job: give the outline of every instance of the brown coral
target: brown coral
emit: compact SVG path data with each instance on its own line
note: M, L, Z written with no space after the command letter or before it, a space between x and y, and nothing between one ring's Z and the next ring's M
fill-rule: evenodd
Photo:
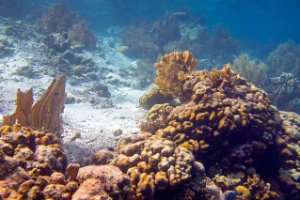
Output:
M267 94L253 85L246 82L247 81L231 71L228 65L221 70L214 70L210 72L204 71L191 73L183 88L183 92L186 103L185 103L174 108L168 117L168 126L157 131L156 134L160 136L174 141L177 145L182 146L199 153L202 155L208 154L211 159L213 156L220 156L221 152L217 151L220 145L224 146L237 143L236 138L240 138L240 144L249 140L259 139L269 143L274 142L275 136L280 127L280 122L277 110L270 105Z
M60 140L55 133L33 130L30 129L17 124L10 126L4 126L0 128L0 148L1 146L0 155L1 159L0 164L0 196L5 199L21 198L25 199L26 198L39 199L46 198L48 194L49 186L45 187L55 178L56 182L51 183L57 187L65 187L64 175L60 173L56 174L52 172L63 172L66 166L66 157L60 145ZM52 191L57 189L52 189L51 195L52 194L59 191ZM60 192L69 193L65 189ZM62 185L63 186L57 186L57 184Z
M120 144L117 151L120 153L112 163L120 168L121 170L129 175L131 182L131 198L136 199L152 199L156 191L164 190L180 186L191 178L191 170L194 159L193 155L185 148L177 147L174 142L156 136L146 137L143 135L133 138L127 138L127 142L130 141L126 145Z
M72 12L67 9L63 1L59 1L61 2L57 4L52 6L38 19L37 24L38 30L43 33L63 32L68 30L75 22L76 21L76 17L75 13Z
M80 182L80 186L76 192L71 198L75 200L79 200L101 199L121 199L125 198L129 190L129 178L120 171L117 167L110 165L102 165L100 166L93 165L80 168L76 179Z
M154 65L156 69L157 79L156 77L155 83L160 87L161 93L167 96L171 95L174 97L181 97L183 92L183 86L188 77L188 74L193 71L196 65L196 59L193 57L191 52L187 51L181 52L173 52L162 57L159 62Z
M152 132L152 133L156 132L157 129L165 127L166 125L167 118L170 113L173 109L173 107L167 103L163 103L165 104L157 104L152 107L147 113L146 117L145 118L141 123L141 131L146 132Z

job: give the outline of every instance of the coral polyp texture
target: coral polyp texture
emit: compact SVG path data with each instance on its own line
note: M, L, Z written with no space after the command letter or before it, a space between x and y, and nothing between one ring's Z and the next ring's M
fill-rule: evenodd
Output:
M121 153L111 162L121 169L125 173L127 173L130 178L131 194L129 199L152 199L157 191L165 190L171 188L175 188L183 184L191 178L191 171L194 160L194 157L188 149L177 146L172 141L155 136L150 136L145 133L139 137L125 138L121 140L120 139L117 151Z
M71 193L67 190L66 185L67 183L64 176L61 172L65 170L67 163L66 157L60 144L60 138L54 133L44 131L32 130L17 124L10 126L4 126L0 128L0 197L3 199L33 199L54 198L55 193L61 192L70 197ZM55 178L59 177L60 182ZM59 188L63 189L61 191L57 190ZM61 198L65 200L69 198Z
M183 84L184 84L187 78L189 73L193 71L196 65L196 59L193 57L191 52L187 51L181 52L173 52L169 54L162 56L159 62L154 65L156 69L157 79L156 77L155 83L160 87L161 93L167 96L170 95L177 97L181 96L183 88Z
M287 199L296 200L300 199L300 116L294 113L280 111L270 103L268 94L231 70L228 63L221 70L201 71L192 71L196 63L190 51L172 53L162 57L159 63L155 65L158 71L157 83L161 92L181 101L172 106L167 103L153 105L142 124L140 133L121 138L114 152L103 150L97 151L93 156L94 165L80 167L78 163L68 165L60 143L59 135L43 130L35 130L16 124L0 127L0 194L2 199L119 199L142 200L188 199L245 200L272 200ZM24 110L22 120L29 119Z

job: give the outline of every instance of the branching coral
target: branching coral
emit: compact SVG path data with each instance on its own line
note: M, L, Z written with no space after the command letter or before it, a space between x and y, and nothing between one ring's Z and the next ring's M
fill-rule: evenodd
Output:
M37 22L38 30L42 32L43 33L49 33L58 32L60 33L68 30L76 21L76 14L68 10L65 5L63 1L59 1L61 2L49 8L47 12L45 12Z
M192 56L192 52L184 51L182 52L174 52L166 55L161 58L159 62L155 64L156 71L157 77L155 83L160 87L161 93L167 96L171 95L174 97L181 97L183 92L183 85L188 77L189 73L193 71L196 65L196 59Z
M80 21L78 22L73 24L71 28L69 29L68 34L73 46L78 45L82 45L86 47L87 48L91 49L95 48L97 40L94 34L88 30L86 23L84 21Z
M233 60L233 64L232 67L233 71L234 71L247 79L247 80L256 85L259 86L265 81L266 77L267 66L265 63L254 60L251 60L248 54L241 54L241 55Z
M276 49L270 53L268 57L267 62L270 67L270 73L274 76L278 76L283 72L291 73L295 75L299 78L300 78L300 46L295 43L296 42L290 41L286 42L278 45Z

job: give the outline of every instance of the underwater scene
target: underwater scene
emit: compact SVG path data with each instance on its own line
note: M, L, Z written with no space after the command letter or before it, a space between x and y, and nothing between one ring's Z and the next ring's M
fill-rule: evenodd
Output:
M300 200L300 0L85 0L0 0L0 200Z

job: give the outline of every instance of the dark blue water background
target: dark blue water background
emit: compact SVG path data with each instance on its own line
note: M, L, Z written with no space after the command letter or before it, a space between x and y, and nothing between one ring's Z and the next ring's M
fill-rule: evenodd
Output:
M125 25L137 22L152 22L163 17L166 11L187 11L203 17L207 26L211 27L217 24L220 24L225 27L236 37L243 40L256 40L262 42L268 42L272 41L281 42L290 39L300 43L300 0L149 0L145 1L141 0L98 0L80 1L68 0L66 2L70 8L74 9L85 19L90 23L93 29L98 30L104 29L112 25Z

